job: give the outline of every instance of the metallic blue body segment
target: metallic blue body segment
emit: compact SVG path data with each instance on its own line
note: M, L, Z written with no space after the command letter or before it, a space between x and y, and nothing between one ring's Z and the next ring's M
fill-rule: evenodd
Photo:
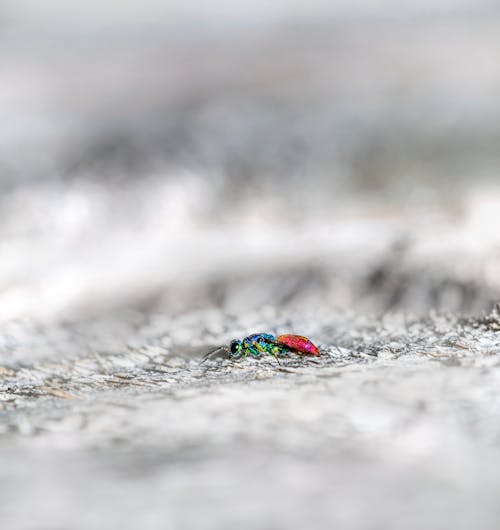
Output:
M273 335L269 334L261 333L253 334L243 339L243 346L244 354L251 354L258 357L261 353L270 353L269 348L270 343L274 342L275 338Z
M256 333L258 334L253 334L247 337L247 339L251 340L256 342L260 340L261 338L265 340L275 340L275 338L273 335L264 333Z
M269 333L254 333L242 339L233 339L228 346L220 346L203 357L202 364L212 355L220 351L225 351L230 359L238 359L248 357L249 354L257 357L263 353L271 355L277 359L280 356L285 356L293 353L303 355L320 355L320 350L308 338L300 335L281 335L277 338Z
M250 355L257 357L264 353L272 356L276 358L279 356L286 356L292 353L314 355L319 355L320 351L310 340L305 337L296 335L280 335L277 339L274 335L266 333L257 333L248 336L242 339L233 339L230 343L228 347L222 346L206 354L203 359L202 363L212 355L219 351L226 351L229 358L234 359L244 358Z
M229 357L236 358L245 357L249 355L258 356L264 353L274 356L283 355L287 354L290 350L286 345L280 344L277 342L274 335L266 333L256 333L239 340L237 339L232 341L229 350Z

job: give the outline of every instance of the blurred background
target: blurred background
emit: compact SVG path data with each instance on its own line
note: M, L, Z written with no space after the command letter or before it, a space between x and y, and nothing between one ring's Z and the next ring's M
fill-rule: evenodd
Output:
M499 520L500 310L483 319L500 297L500 3L489 0L182 0L0 0L0 485L0 527L11 530L115 528L141 530L317 528L439 530L497 529ZM200 366L199 356L231 338L258 331L305 334L322 348L321 358L251 359L236 365L220 356Z
M230 312L263 306L336 308L378 313L399 310L423 314L432 309L472 314L488 310L500 294L500 237L498 227L500 207L500 6L491 0L396 1L256 0L250 3L223 0L67 2L2 0L0 16L0 321L16 318L55 320L105 314L120 308L177 313L200 307L219 307Z

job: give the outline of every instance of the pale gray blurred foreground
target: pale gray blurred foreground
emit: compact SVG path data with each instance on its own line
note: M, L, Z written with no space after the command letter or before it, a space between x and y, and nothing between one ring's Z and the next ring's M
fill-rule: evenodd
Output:
M500 463L499 315L490 312L500 298L499 167L500 12L493 3L464 0L455 3L335 2L255 2L246 7L233 2L107 2L67 3L45 0L35 3L9 2L0 8L0 527L11 530L251 528L442 529L497 528L500 514L498 467ZM306 333L326 351L318 363L291 358L279 366L270 359L233 364L219 359L200 367L197 359L211 347L255 331Z
M0 385L2 413L0 517L6 528L60 529L115 528L120 529L261 528L446 529L497 528L499 513L500 466L499 313L481 319L429 318L425 320L388 316L382 321L328 312L252 311L237 318L211 310L176 318L121 315L120 320L49 328L8 326L2 336L16 360L2 370ZM290 358L278 366L271 358L234 364L217 358L202 366L190 356L249 328L279 332L297 328L315 338L325 352L319 362ZM34 353L40 358L34 363L29 360Z

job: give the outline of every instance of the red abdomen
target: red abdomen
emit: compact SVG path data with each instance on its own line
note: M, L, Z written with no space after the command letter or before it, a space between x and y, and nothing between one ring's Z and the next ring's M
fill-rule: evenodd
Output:
M277 342L281 343L294 350L301 353L318 356L320 355L320 351L308 338L301 336L286 334L287 335L282 335L277 338Z

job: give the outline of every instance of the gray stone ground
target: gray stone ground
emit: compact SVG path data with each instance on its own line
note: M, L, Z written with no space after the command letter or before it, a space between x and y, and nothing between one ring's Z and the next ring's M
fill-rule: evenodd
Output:
M0 6L0 530L214 530L338 528L342 530L493 529L500 528L500 315L492 310L500 299L499 166L500 9L490 0L431 1L217 0L210 1L4 0ZM319 361L293 357L278 365L271 358L230 363L219 357L199 366L202 353L233 338L258 331L308 334L324 351Z
M145 529L308 528L398 529L403 528L497 528L500 515L500 387L500 315L496 312L479 320L437 316L422 319L388 315L378 320L345 313L284 312L266 308L242 317L214 310L200 311L177 317L128 313L99 322L91 321L46 327L26 322L5 326L1 334L0 425L0 517L2 528L47 530L95 528ZM299 331L312 336L324 351L320 359L289 358L279 366L271 359L231 362L219 357L199 366L200 354L241 330Z

